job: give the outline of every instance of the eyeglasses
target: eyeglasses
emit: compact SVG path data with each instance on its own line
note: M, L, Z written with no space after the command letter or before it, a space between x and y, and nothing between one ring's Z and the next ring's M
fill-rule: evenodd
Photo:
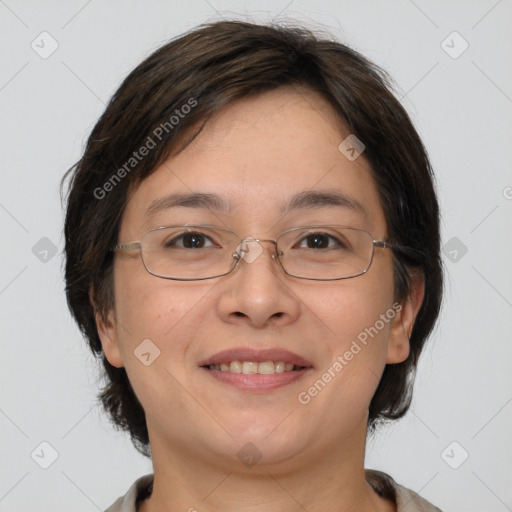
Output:
M210 279L226 275L233 271L243 258L248 263L255 261L263 251L262 242L271 242L274 246L273 259L278 261L286 274L297 278L324 281L346 279L359 276L367 272L372 262L375 248L390 248L389 242L375 240L371 234L366 231L350 227L322 225L292 228L282 233L274 240L255 239L250 237L243 239L235 233L225 228L206 225L179 225L154 228L144 233L140 241L116 245L112 251L140 249L143 263L149 273L160 278L186 281Z

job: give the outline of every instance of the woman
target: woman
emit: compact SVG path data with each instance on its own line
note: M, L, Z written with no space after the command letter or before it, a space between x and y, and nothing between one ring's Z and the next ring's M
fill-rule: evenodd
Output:
M420 353L439 313L442 289L438 208L428 156L406 112L391 93L385 73L353 50L301 28L273 27L225 20L202 26L155 51L125 79L90 135L83 157L69 172L71 179L66 218L66 274L68 303L93 352L102 357L107 384L99 397L115 425L129 432L137 449L152 459L154 473L140 478L107 512L300 510L421 511L439 510L385 474L364 469L365 437L383 421L401 418L409 408L414 373Z

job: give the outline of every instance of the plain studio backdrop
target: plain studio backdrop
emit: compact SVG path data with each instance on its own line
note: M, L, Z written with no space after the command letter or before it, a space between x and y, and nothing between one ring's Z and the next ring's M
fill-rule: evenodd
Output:
M76 512L104 510L140 476L152 471L150 462L135 451L128 437L112 429L95 400L99 383L95 364L67 310L62 273L63 215L59 197L59 179L81 154L86 138L108 101L128 72L161 44L203 22L231 18L257 22L296 21L314 29L323 28L388 70L396 82L399 96L423 138L437 176L442 212L443 257L446 268L446 294L440 321L420 362L412 408L404 419L382 430L368 445L366 466L383 470L447 511L459 512L512 510L512 372L512 272L511 267L512 159L510 151L512 136L512 4L511 0L451 1L404 0L388 1L234 1L209 0L167 1L87 1L49 2L0 0L1 67L0 71L1 155L0 217L2 240L0 287L0 313L2 318L0 428L0 511L20 512L72 510Z

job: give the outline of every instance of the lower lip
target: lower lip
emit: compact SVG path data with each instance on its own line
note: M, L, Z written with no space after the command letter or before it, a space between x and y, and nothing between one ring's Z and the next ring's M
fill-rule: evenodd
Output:
M224 383L229 384L243 391L263 391L272 390L293 383L302 377L313 368L309 367L301 370L282 372L271 374L250 374L236 373L228 371L210 370L206 368L201 368L211 376L217 380Z

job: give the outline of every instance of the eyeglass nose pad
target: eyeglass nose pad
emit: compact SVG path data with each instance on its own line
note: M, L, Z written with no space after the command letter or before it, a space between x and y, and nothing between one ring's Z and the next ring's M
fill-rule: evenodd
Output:
M259 244L257 239L251 238L247 238L242 241L236 249L236 253L239 259L242 258L248 263L254 262L263 252L263 247Z

